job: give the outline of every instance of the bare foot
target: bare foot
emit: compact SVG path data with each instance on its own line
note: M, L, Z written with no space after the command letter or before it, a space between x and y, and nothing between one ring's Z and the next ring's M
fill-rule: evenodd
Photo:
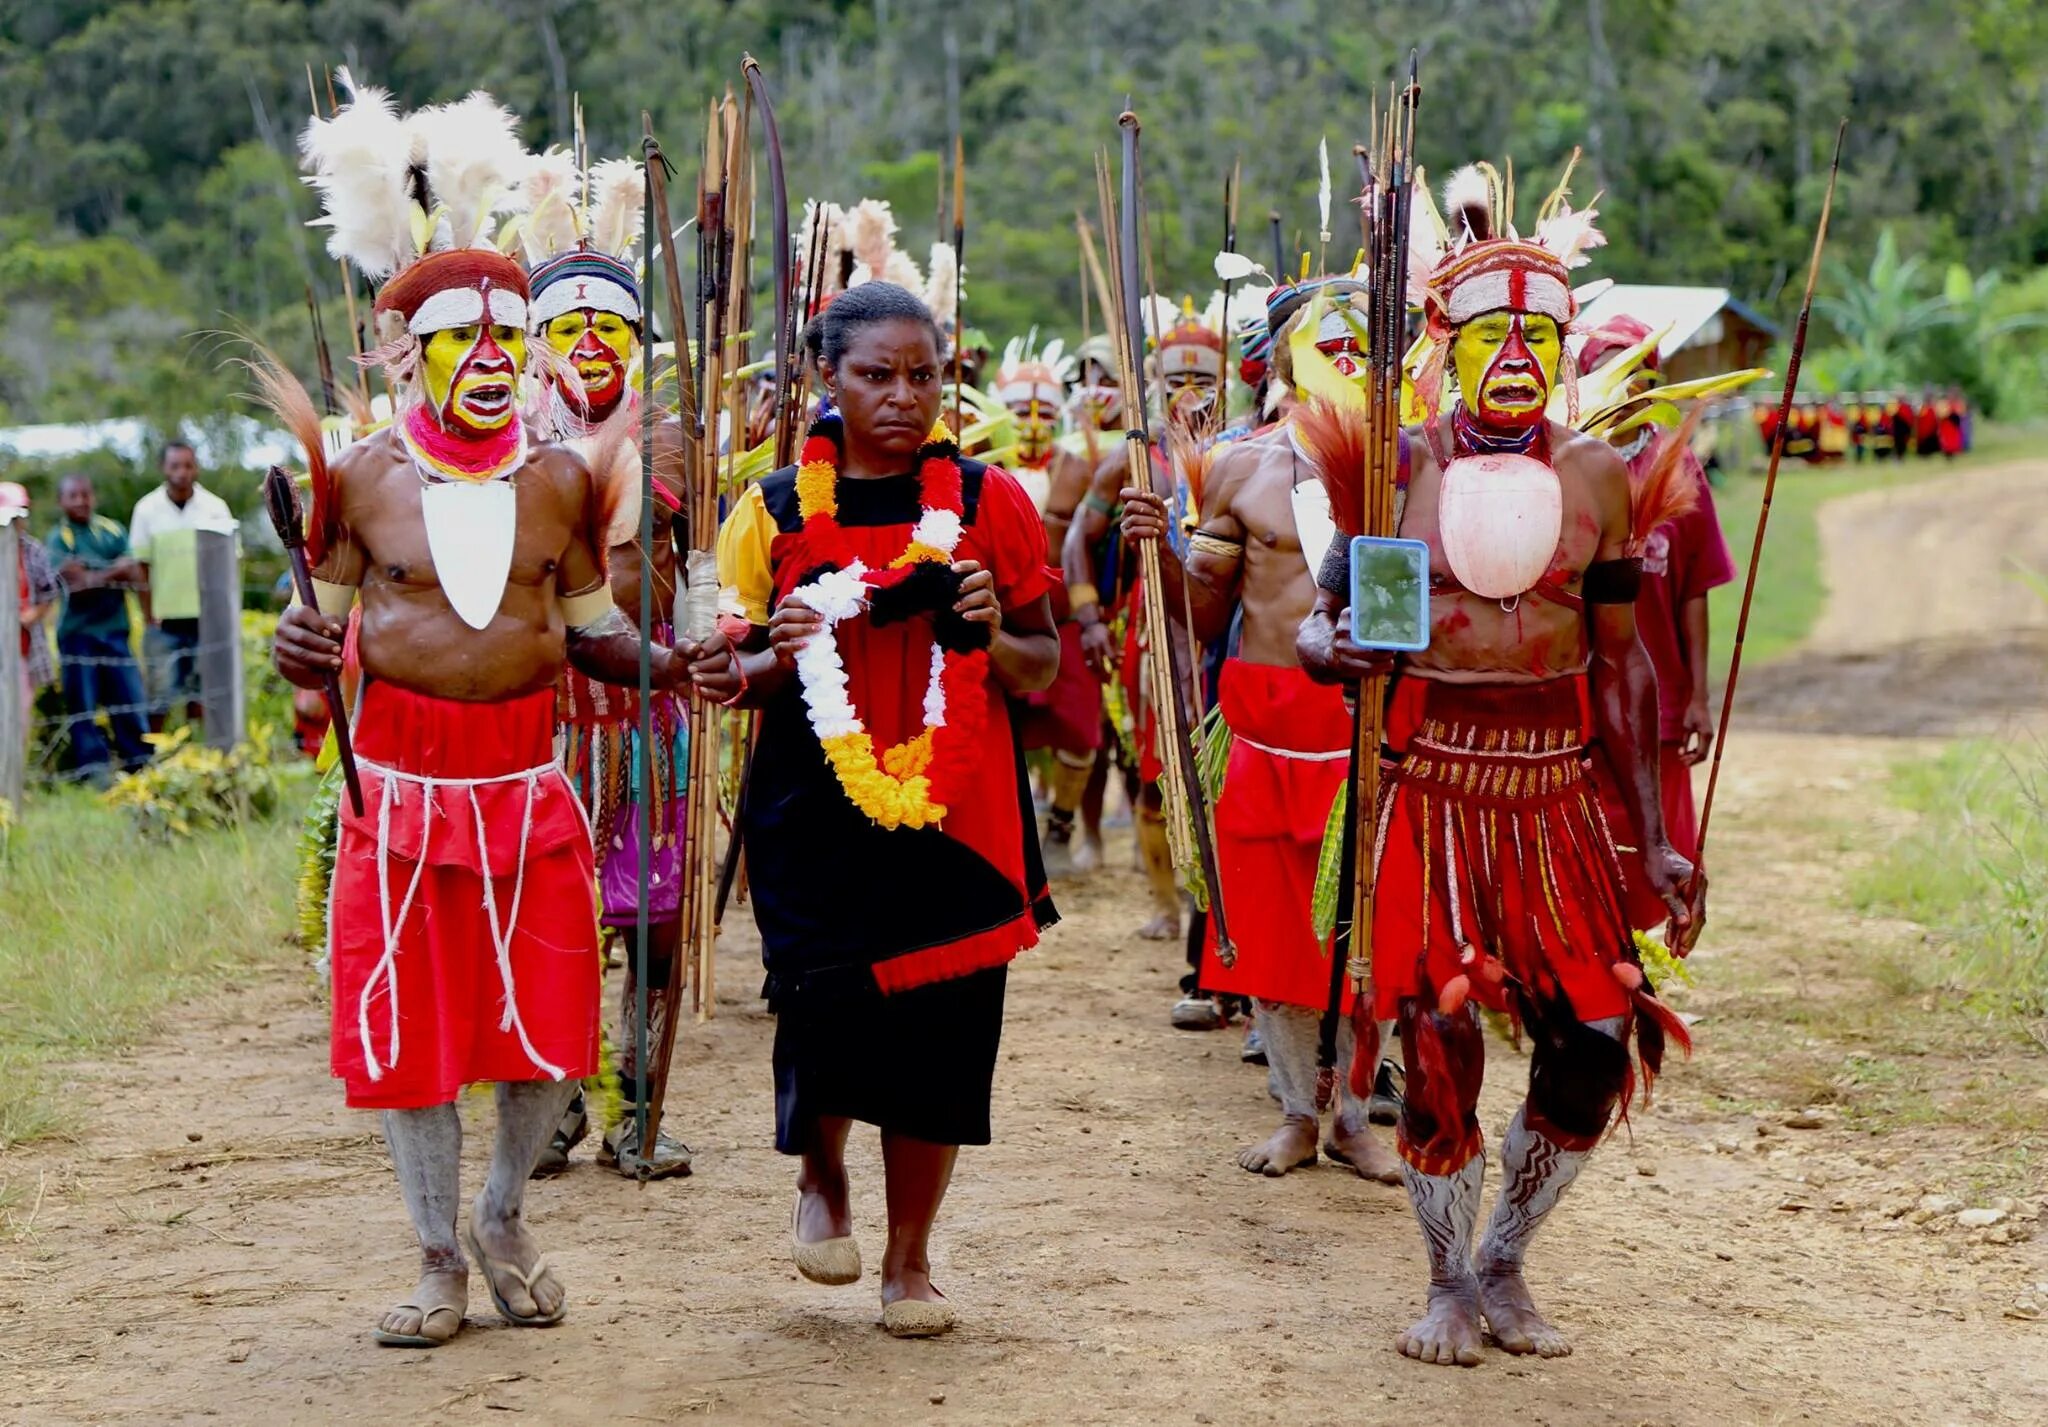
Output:
M1180 919L1177 912L1161 912L1139 929L1137 935L1140 939L1150 941L1171 941L1179 939L1181 935Z
M467 1270L460 1267L448 1270L424 1272L406 1302L387 1311L379 1321L374 1335L379 1343L389 1346L431 1347L450 1341L460 1329L467 1304Z
M1400 1336L1396 1344L1401 1353L1422 1362L1442 1365L1475 1366L1483 1358L1477 1299L1473 1286L1468 1283L1449 1287L1432 1284L1429 1294L1429 1308L1424 1317Z
M495 1305L506 1318L523 1325L542 1325L558 1322L566 1310L566 1290L554 1274L521 1218L487 1210L482 1196L472 1203L468 1229L472 1253L478 1257Z
M1277 1178L1298 1167L1313 1164L1316 1160L1317 1122L1312 1118L1289 1116L1268 1140L1258 1145L1245 1147L1238 1152L1237 1163L1245 1170Z
M1568 1356L1572 1350L1567 1338L1538 1313L1519 1268L1498 1267L1479 1272L1479 1299L1488 1327L1502 1348L1512 1354L1535 1354L1547 1359Z
M849 1183L842 1174L834 1178L813 1177L809 1171L809 1160L804 1160L800 1169L798 1180L799 1197L794 1228L795 1237L801 1242L811 1244L847 1237L853 1233Z
M1072 844L1070 858L1071 870L1077 875L1087 875L1101 868L1103 852L1100 829L1091 830L1083 828Z
M1350 1125L1340 1116L1332 1125L1330 1136L1324 1141L1323 1150L1332 1160L1349 1166L1362 1178L1390 1185L1402 1183L1401 1162L1393 1150L1383 1144L1372 1134L1368 1125Z

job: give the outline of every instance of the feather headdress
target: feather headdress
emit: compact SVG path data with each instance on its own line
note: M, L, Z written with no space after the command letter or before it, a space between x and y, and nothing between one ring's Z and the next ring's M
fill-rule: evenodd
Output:
M327 246L330 256L345 260L374 281L381 281L418 256L410 181L412 140L389 94L381 88L356 85L345 67L336 74L349 100L328 119L312 118L301 137L300 149L309 173L305 181L318 192L324 213L310 225L329 229Z
M516 207L516 196L531 160L518 137L516 117L485 92L475 90L460 100L416 111L406 121L415 161L423 165L427 190L434 207L428 210L433 232L423 250L488 246L494 242L497 216Z

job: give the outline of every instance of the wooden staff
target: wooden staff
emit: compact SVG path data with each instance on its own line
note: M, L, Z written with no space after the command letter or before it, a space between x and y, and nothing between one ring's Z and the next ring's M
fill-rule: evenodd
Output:
M1163 767L1160 782L1169 840L1177 866L1197 862L1217 938L1219 962L1234 965L1236 952L1227 925L1213 837L1190 736L1187 652L1173 634L1164 594L1161 551L1155 540L1137 546L1143 586L1142 618L1150 635L1143 661L1154 709L1156 738ZM1140 122L1134 111L1119 116L1123 153L1121 206L1111 199L1106 156L1098 156L1098 182L1106 227L1115 220L1119 237L1119 261L1110 271L1112 294L1122 329L1116 344L1124 394L1128 469L1133 485L1150 495L1158 494L1152 463L1143 367L1145 331L1142 313Z
M305 285L305 294L321 386L323 413L330 417L337 414L335 376L332 360L316 295L312 284L309 280Z
M1795 395L1830 218L1848 122L1846 116L1839 122L1828 181L1812 247L1802 303L1792 340L1762 498L1755 527L1729 669L1723 693L1707 788L1700 812L1694 888L1688 892L1688 903L1696 901L1700 883L1697 873L1704 870L1704 853L1725 749L1748 626L1778 473L1785 445L1790 409ZM1697 937L1697 916L1690 936Z
M1384 125L1376 125L1363 197L1369 282L1367 319L1368 429L1362 500L1358 510L1333 511L1341 528L1381 538L1395 533L1399 462L1402 338L1405 331L1408 243L1416 112L1420 94L1417 57L1411 54L1408 85L1388 105ZM1340 916L1332 942L1329 996L1320 1028L1318 1098L1325 1105L1334 1090L1335 1056L1345 974L1351 976L1354 998L1366 997L1372 950L1376 832L1387 678L1362 680L1354 706L1343 864L1349 883L1348 916Z
M1227 277L1223 283L1222 322L1223 326L1224 362L1219 396L1223 424L1228 425L1228 404L1235 343L1231 311L1231 299L1235 280ZM1242 159L1234 161L1232 171L1226 176L1224 198L1224 252L1235 254L1237 249L1238 202ZM1258 413L1254 412L1252 419L1256 425Z
M286 551L297 597L309 609L318 609L318 601L305 551L305 526L296 486L288 473L273 464L262 482L266 508L274 530ZM337 752L354 815L364 816L365 803L346 709L337 672L323 675L322 691L336 739Z

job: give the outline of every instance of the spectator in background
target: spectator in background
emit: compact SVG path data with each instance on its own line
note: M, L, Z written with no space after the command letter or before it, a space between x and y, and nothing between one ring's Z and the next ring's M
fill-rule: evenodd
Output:
M137 767L149 758L142 681L133 655L126 591L142 584L142 569L130 552L128 533L119 522L96 514L96 493L89 477L76 474L65 476L57 489L63 517L45 541L69 596L56 632L75 768L90 781L103 784L108 778L109 747L97 715L105 711L123 771Z
M19 601L21 672L19 678L24 733L30 725L29 717L37 692L53 680L48 638L42 625L63 592L44 550L26 530L31 505L26 488L15 482L0 482L0 525L15 523L20 529L17 588L12 594Z
M1697 489L1698 505L1676 520L1657 527L1644 548L1641 582L1635 608L1638 634L1656 672L1660 748L1659 771L1664 818L1671 845L1688 858L1696 856L1699 830L1691 770L1708 757L1717 730L1709 700L1708 656L1709 638L1707 592L1734 579L1734 569L1705 476L1692 451L1678 456ZM1649 336L1651 328L1633 317L1618 315L1588 336L1578 359L1583 376ZM1630 466L1632 478L1641 480L1655 467L1665 442L1679 438L1647 424L1619 439L1616 447ZM1647 385L1659 370L1655 353L1645 365Z
M163 483L136 503L130 522L130 545L145 580L141 589L152 718L159 727L174 705L185 704L192 715L198 712L197 658L200 606L196 534L202 530L235 531L235 520L226 503L199 484L196 454L188 442L172 440L159 453Z

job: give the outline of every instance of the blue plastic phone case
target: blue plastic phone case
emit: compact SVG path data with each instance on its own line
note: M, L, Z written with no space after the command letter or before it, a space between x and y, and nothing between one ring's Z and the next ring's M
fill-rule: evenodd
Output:
M1354 536L1350 546L1351 617L1353 642L1367 648L1412 652L1426 649L1430 644L1429 546L1418 540Z

